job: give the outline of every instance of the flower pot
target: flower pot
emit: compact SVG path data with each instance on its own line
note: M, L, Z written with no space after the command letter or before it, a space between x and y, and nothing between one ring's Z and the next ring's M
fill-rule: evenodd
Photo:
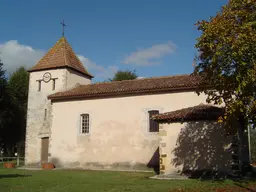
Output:
M53 163L42 163L42 168L45 169L54 169L55 167Z
M10 162L6 162L5 164L4 162L4 168L15 168L15 163Z

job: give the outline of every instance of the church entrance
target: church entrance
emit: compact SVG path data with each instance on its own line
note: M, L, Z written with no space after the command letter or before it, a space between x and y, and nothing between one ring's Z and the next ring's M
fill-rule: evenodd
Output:
M41 163L45 163L48 162L48 155L49 141L49 137L44 137L46 138L42 138L41 141Z

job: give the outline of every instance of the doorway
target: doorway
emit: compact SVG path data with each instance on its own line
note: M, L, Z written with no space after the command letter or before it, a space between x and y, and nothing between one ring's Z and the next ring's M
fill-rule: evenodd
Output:
M42 138L41 141L41 163L45 163L48 162L48 155L49 141L49 137L44 137L46 138Z

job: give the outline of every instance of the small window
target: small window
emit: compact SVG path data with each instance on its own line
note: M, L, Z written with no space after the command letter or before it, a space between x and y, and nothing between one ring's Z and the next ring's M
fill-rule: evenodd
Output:
M52 88L52 90L55 90L55 79L52 79L53 83Z
M149 132L159 132L159 124L155 121L151 119L152 116L160 113L159 112L158 110L152 110L148 112L149 114Z
M38 91L41 91L41 81L38 81Z
M45 109L44 117L45 121L47 117L47 109Z
M89 114L82 114L81 117L81 126L80 133L83 134L89 134Z

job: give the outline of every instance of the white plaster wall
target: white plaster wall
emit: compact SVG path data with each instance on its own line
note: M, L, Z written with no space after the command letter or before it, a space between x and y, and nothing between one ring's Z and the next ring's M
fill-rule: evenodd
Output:
M67 75L66 73L67 77L67 89L71 88L76 84L78 83L83 85L87 84L91 84L91 80L88 78L75 71L71 69L69 69L66 71Z
M25 164L36 164L40 163L41 153L41 138L50 136L51 120L52 116L51 109L51 102L47 98L47 96L56 92L65 90L69 87L76 84L75 79L71 74L71 78L67 78L67 73L68 75L67 69L55 69L51 70L47 70L35 72L30 72L29 85L28 104L27 119L26 136L25 159ZM50 71L52 78L59 78L55 80L55 90L52 90L53 83L51 80L47 83L41 80L41 91L38 91L38 84L37 80L43 79L43 74ZM44 119L45 109L47 109L47 117L48 118ZM70 83L69 80L73 80Z
M195 92L179 93L152 95L124 97L116 98L96 99L75 101L57 102L53 103L53 114L50 154L52 160L65 166L81 166L86 167L90 165L101 166L114 166L118 164L125 166L135 166L142 165L142 167L149 162L159 146L159 137L158 133L148 133L148 111L152 109L158 109L160 113L175 110L200 104L205 102L206 97L203 95L198 96ZM90 118L90 135L79 135L80 119L80 114L89 112Z
M222 125L215 121L200 121L198 122L177 123L165 124L161 124L160 137L160 148L162 159L163 168L161 171L166 174L182 173L182 172L190 170L190 171L207 170L216 170L224 172L230 170L230 168L232 157L230 150L232 140L232 136L225 136L225 131Z

